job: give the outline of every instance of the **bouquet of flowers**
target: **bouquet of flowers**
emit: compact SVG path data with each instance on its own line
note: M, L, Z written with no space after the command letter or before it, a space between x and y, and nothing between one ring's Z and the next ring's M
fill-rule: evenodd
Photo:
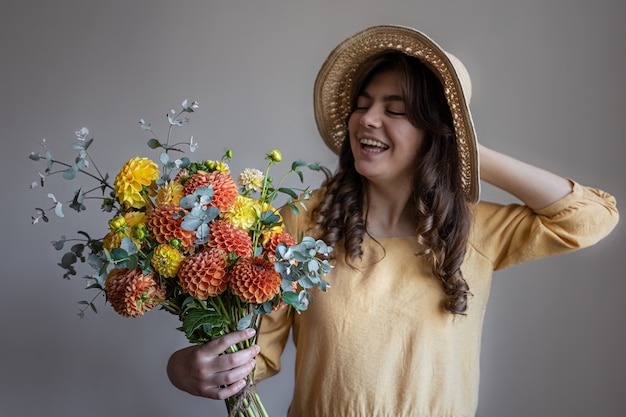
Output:
M89 188L79 187L66 205L78 212L86 210L86 199L100 199L102 210L108 214L108 234L95 238L85 231L77 231L78 238L62 238L52 243L57 250L64 250L59 266L65 270L63 277L68 279L77 274L76 263L87 263L94 271L86 277L87 288L97 290L91 301L81 301L80 317L89 309L98 312L94 302L102 294L115 311L125 317L138 317L157 306L179 317L182 324L180 329L191 343L201 344L233 331L258 326L260 317L278 308L293 308L298 312L306 310L312 297L311 288L326 291L329 285L322 277L331 270L328 258L332 248L309 236L290 236L283 228L280 209L288 206L298 214L301 203L312 195L308 188L296 189L281 186L288 174L296 174L303 184L303 168L319 170L319 165L296 161L276 185L270 175L270 168L283 160L280 151L275 149L266 154L266 172L250 168L244 170L234 182L228 164L233 152L227 149L221 159L194 161L185 156L175 159L170 155L183 152L180 148L185 142L172 143L173 130L189 121L184 115L198 110L198 103L185 100L180 111L168 113L169 126L165 140L161 140L144 120L140 120L140 128L151 135L147 143L150 149L160 150L159 164L146 157L135 157L126 162L112 181L108 174L102 174L88 152L93 142L86 127L78 131L73 148L77 153L73 163L65 163L53 157L44 140L42 153L31 153L30 160L45 162L46 167L32 187L44 186L47 176L58 174L71 181L80 174L96 182ZM230 416L268 416L253 386L253 372L248 379L248 387L225 401ZM51 192L52 208L37 208L31 223L49 222L48 213L52 211L59 217L64 217L64 204ZM254 338L238 346L231 346L226 354L255 344ZM279 208L273 206L280 193L287 201ZM198 146L191 137L187 144L193 153Z

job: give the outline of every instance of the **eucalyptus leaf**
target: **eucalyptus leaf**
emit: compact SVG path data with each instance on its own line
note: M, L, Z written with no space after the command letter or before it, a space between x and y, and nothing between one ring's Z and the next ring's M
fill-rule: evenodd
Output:
M94 252L87 257L87 262L93 269L97 271L100 270L103 264L104 263L100 257L98 257Z
M252 313L249 313L238 321L237 326L237 330L243 330L251 327L251 323L253 315Z
M64 214L62 210L62 204L61 202L57 202L55 206L55 213L57 217L62 218L64 217Z
M78 170L78 166L74 165L63 172L63 178L67 180L71 180L74 179Z
M161 147L161 144L157 139L153 138L149 140L148 140L147 144L149 148L154 149ZM149 128L150 127L146 128L149 129ZM142 127L143 129L143 124Z
M66 252L63 256L60 263L61 267L68 269L72 264L76 263L77 259L76 255L72 252Z
M190 231L196 231L203 223L202 219L196 216L194 216L190 214L189 214L187 215L186 215L182 223L181 222L181 227L183 230Z
M136 254L131 254L128 259L125 263L125 267L129 269L129 270L133 270L137 268L139 262L138 258Z
M67 240L65 235L62 235L61 239L57 241L53 241L51 242L55 249L58 250L62 250L66 241Z
M135 254L137 251L137 247L133 240L129 237L125 236L122 240L120 244L120 248L124 250L129 254Z
M111 251L111 256L113 261L116 262L122 261L127 259L128 255L127 251L121 248L113 248Z
M282 297L282 301L287 304L290 305L294 305L298 303L298 294L295 294L297 293L290 291L288 291L283 293Z
M200 240L207 240L210 232L210 228L208 224L207 223L203 223L197 228L196 233L196 238Z

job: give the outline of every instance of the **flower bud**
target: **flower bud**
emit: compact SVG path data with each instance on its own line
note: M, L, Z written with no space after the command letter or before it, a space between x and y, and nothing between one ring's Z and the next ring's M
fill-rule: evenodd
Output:
M148 232L147 228L145 224L141 223L141 224L136 225L133 230L133 234L134 238L138 240L139 242L143 242L148 236Z
M168 243L169 243L169 245L176 249L180 249L182 247L182 243L181 239L176 238L172 238Z
M124 228L126 225L126 221L124 217L122 216L117 216L110 220L108 224L109 224L110 229L115 232L119 231L119 230Z
M282 155L279 149L275 149L271 151L268 154L269 159L274 162L281 162L282 158Z
M226 159L232 159L233 157L233 151L230 149L226 149L225 151L225 155L224 155Z
M217 165L217 161L213 160L206 160L204 163L204 164L207 168L209 172L212 172L216 170Z

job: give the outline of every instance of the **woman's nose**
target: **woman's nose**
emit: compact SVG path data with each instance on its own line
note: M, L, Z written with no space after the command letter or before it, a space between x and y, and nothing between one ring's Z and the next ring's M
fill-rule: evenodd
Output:
M381 117L380 110L375 106L371 106L363 115L361 119L361 123L364 127L373 128L379 128L381 125Z

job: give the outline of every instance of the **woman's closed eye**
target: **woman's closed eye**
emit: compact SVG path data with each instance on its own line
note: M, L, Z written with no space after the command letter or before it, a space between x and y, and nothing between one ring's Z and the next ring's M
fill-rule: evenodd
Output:
M403 116L406 114L404 109L388 109L385 111L389 114L393 116Z

